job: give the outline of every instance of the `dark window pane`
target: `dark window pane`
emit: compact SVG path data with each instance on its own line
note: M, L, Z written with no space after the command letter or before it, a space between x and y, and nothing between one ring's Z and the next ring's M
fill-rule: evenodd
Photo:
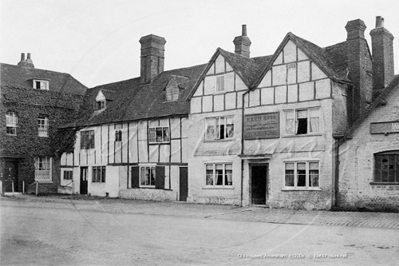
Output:
M382 181L381 174L381 160L382 160L381 156L376 155L375 158L375 163L374 180L376 182L380 182Z
M298 125L297 134L307 134L307 118L298 118L297 123L298 121Z

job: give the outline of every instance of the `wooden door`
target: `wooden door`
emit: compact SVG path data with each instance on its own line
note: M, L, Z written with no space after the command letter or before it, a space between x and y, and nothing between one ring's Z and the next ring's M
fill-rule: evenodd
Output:
M88 167L81 167L80 174L80 194L87 194L88 190Z
M255 164L251 165L251 188L252 200L252 204L257 205L266 205L267 193L267 165L265 164Z
M179 174L179 201L186 201L188 196L188 168L186 167L180 167Z
M3 191L6 192L12 192L12 183L14 183L14 192L18 192L18 161L16 160L5 160L4 163L4 168L2 169L3 183Z

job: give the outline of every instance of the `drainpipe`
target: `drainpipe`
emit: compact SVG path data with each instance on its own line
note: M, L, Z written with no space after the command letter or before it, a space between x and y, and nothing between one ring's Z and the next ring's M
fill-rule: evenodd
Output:
M332 196L333 206L334 207L338 207L339 189L339 162L340 164L339 157L339 139L336 139L335 143L334 144L335 148L334 149L335 153L334 154L335 164L335 168L334 175L335 173L334 180L334 192Z
M245 154L244 153L244 115L245 111L244 107L245 99L245 95L250 91L246 91L242 96L242 108L241 113L242 117L241 130L241 155ZM245 160L241 159L241 208L243 205L243 188L244 170L244 161Z

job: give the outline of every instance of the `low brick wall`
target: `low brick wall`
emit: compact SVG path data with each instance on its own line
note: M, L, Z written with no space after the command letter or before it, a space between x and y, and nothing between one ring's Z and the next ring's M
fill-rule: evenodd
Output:
M121 189L119 192L119 198L132 199L148 200L157 201L177 201L177 192L172 190L149 189L148 189Z

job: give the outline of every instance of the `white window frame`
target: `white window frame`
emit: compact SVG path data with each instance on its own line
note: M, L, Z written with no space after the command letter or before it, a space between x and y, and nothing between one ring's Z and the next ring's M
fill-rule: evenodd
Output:
M156 127L149 127L148 132L148 142L152 144L163 143L170 143L170 131L169 126L164 127L162 126L158 126ZM160 128L161 135L161 139L158 139L157 133L159 130Z
M320 160L314 159L305 160L301 159L296 159L298 160L288 160L284 161L284 165L283 167L284 171L283 178L283 190L320 190ZM317 163L318 165L318 175L317 179L318 185L316 186L310 186L309 181L310 173L310 169L309 164L311 163ZM286 181L286 175L287 177L286 170L287 164L294 164L294 186L287 186ZM299 186L297 185L298 181L298 163L304 163L305 165L305 186Z
M100 101L96 101L96 110L102 110L106 108L106 100L98 100Z
M38 119L38 136L41 137L48 137L49 121L48 117L44 116L39 116Z
M154 164L148 164L146 165L140 165L139 168L139 187L146 188L155 188L156 182L156 165ZM149 180L147 180L147 170L150 170L149 174L153 173L153 184L151 184L151 179Z
M284 135L289 136L295 136L308 135L317 134L321 133L321 123L320 114L321 108L319 107L310 107L308 108L302 108L290 109L284 110L284 122L283 120L284 128ZM307 127L307 133L298 134L298 112L300 112L301 111L306 111ZM316 132L314 128L312 132L309 131L312 129L311 124L311 118L314 116L311 116L312 111L318 111L318 129ZM288 116L290 112L293 116L293 120L292 124L293 128L293 133L291 133L287 132L288 126L287 120L287 116Z
M45 90L49 90L49 81L43 80L38 80L34 79L33 82L33 87L34 89ZM37 86L37 83L41 84L40 85L40 87Z
M205 187L222 188L226 187L229 188L233 187L233 163L231 162L215 162L213 163L205 163ZM222 165L222 183L221 185L217 185L217 180L216 175L217 175L216 171L217 165ZM225 184L226 182L225 177L226 179L226 165L230 165L231 169L227 169L231 171L231 177L230 175L231 180L231 184ZM211 166L212 170L212 176L209 176L207 172L209 170L207 166ZM208 177L210 177L212 181L212 184L208 184Z
M230 115L226 115L228 116L209 117L205 119L205 135L204 137L205 141L213 141L226 140L230 140L234 139L235 135L235 121L234 116ZM227 125L228 119L231 119L233 127L231 133L228 132ZM221 125L223 125L223 139L220 133L220 131ZM211 128L213 125L214 131L213 137L211 137L212 135L210 132L212 131ZM224 123L219 123L222 121ZM214 120L213 122L211 121Z
M35 157L35 181L37 182L46 183L52 182L52 157L42 156L40 157Z
M94 149L95 147L95 134L94 130L83 130L85 131L80 131L80 149L83 150ZM83 138L85 137L86 138L85 142L83 142ZM86 133L83 133L84 132ZM84 144L86 145L83 145ZM93 145L90 145L91 144Z
M6 134L12 136L16 136L17 134L18 121L18 117L15 112L7 112L6 115ZM7 132L9 131L9 128L11 132Z
M117 142L121 142L123 137L123 134L121 129L116 129L114 132L114 141Z

